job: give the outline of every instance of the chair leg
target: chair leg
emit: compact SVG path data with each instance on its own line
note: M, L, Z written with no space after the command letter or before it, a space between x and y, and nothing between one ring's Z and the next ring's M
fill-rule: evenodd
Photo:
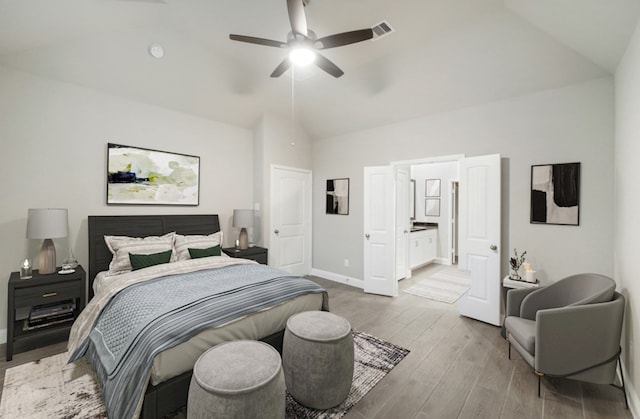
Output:
M510 361L511 357L511 344L512 343L508 342L508 358Z
M538 398L542 397L541 396L541 377L545 374L539 373L541 372L534 371L538 378Z
M618 365L620 370L621 386L615 385L616 384L612 384L610 385L622 391L624 396L625 403L625 407L627 410L629 409L628 402L624 380L624 376L620 358L618 358Z

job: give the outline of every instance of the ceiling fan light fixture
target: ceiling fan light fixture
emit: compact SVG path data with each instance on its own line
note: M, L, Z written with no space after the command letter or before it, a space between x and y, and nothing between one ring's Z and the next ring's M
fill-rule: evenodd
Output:
M291 49L289 56L292 63L297 66L307 66L314 62L316 56L315 52L307 47L296 47Z

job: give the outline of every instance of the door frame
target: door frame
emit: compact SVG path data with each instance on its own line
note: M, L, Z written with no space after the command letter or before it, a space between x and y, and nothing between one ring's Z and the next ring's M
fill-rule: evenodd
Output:
M309 188L309 192L305 203L305 211L308 218L308 222L305 229L305 241L306 247L305 256L305 262L306 274L310 274L312 267L312 257L313 251L312 246L313 242L312 238L313 210L312 204L313 188L313 180L312 171L308 169L297 168L283 165L271 164L270 168L269 189L269 225L267 229L267 237L269 237L269 246L272 250L268 252L269 256L269 265L271 265L277 254L274 247L274 243L275 239L273 229L275 224L274 215L275 211L274 193L273 183L274 173L276 170L306 174Z

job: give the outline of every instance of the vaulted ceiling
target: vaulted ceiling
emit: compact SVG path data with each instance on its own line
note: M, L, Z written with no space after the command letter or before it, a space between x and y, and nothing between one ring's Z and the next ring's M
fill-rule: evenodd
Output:
M290 117L293 87L296 119L314 139L397 122L432 113L443 112L607 76L614 73L640 15L640 0L311 0L305 9L309 25L319 36L370 27L386 19L395 31L387 37L324 51L324 55L343 69L346 75L336 79L316 69L298 71L295 83L289 74L276 79L268 76L286 56L286 50L233 42L228 39L230 32L285 41L289 29L286 0L0 0L0 65L55 80L76 84L106 93L252 129L262 114L268 111ZM159 43L166 50L163 59L153 59L147 50L152 43Z

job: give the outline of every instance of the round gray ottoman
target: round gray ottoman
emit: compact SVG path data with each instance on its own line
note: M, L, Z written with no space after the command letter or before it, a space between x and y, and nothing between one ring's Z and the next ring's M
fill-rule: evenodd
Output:
M317 409L327 409L338 405L346 399L351 388L354 368L354 349L350 323L345 319L329 312L317 311L309 311L294 315L287 321L283 344L283 365L287 389L294 399L305 406Z
M220 344L203 353L195 364L188 394L187 417L195 419L204 418L285 418L285 385L280 355L275 349L263 342L244 340Z

